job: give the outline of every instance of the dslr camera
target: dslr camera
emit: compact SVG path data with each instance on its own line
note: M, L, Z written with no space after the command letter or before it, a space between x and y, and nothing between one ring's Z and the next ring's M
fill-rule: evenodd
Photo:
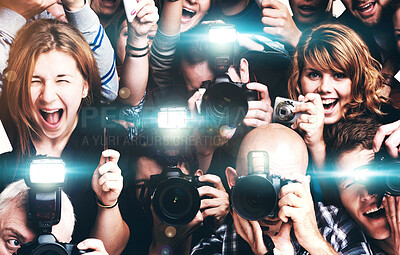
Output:
M89 250L85 251L77 249L76 245L63 243L58 242L55 237L51 234L52 226L58 224L61 218L61 187L65 180L65 164L61 158L41 156L36 156L30 161L30 165L25 178L25 182L30 188L28 191L29 200L28 201L28 219L39 231L37 238L31 242L23 244L17 252L17 255L70 255L83 254L89 252Z
M258 100L258 92L247 88L246 84L232 82L228 75L224 74L219 74L214 82L207 81L203 83L199 90L202 95L201 100L197 102L198 111L204 118L207 124L217 128L226 125L232 128L237 126L242 122L248 111L248 101L254 101Z
M197 103L197 110L205 119L208 126L219 128L226 125L232 128L235 127L241 123L248 111L248 101L258 100L258 92L247 88L246 84L233 82L226 73L231 65L235 63L237 53L235 49L237 48L237 35L234 25L228 24L215 24L210 26L208 37L209 41L208 46L209 63L217 75L215 81L204 81L199 91L202 96Z
M302 102L280 97L276 97L273 112L272 118L272 122L279 123L288 126L292 125L297 119L300 115L301 114L300 112L296 113L293 112L295 107L302 104Z
M163 223L174 226L185 225L192 221L200 208L200 201L201 199L197 188L206 185L211 186L211 184L206 182L200 182L197 176L184 175L180 168L174 167L168 167L163 169L162 174L152 175L150 178L148 186L149 190L148 194L152 204L155 213Z
M381 150L375 154L374 160L371 164L365 165L358 168L354 171L354 177L355 181L362 184L366 186L369 193L372 194L377 194L383 197L384 194L388 194L392 196L400 196L400 160L392 158L388 153L385 146L382 146Z
M243 218L252 221L263 219L267 217L273 218L277 216L279 210L278 203L279 199L278 197L281 187L287 184L296 182L290 180L286 180L277 175L269 175L269 160L267 152L263 151L250 151L247 156L248 160L248 175L239 177L237 178L235 186L232 188L230 197L231 203L236 212Z

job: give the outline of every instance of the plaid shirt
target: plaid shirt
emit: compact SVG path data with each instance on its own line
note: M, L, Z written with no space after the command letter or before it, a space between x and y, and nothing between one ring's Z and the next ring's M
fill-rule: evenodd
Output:
M315 208L317 221L320 232L327 242L331 244L336 251L341 254L355 255L366 254L368 255L373 254L368 244L365 236L361 230L352 220L344 209L339 209L334 206L325 206L319 202ZM229 255L242 255L253 254L253 253L250 247L237 233L234 227L233 221L230 222L221 226L211 237L202 239L192 250L191 255L214 255L218 254ZM298 244L292 230L292 243L296 254L304 255L309 254L307 251Z

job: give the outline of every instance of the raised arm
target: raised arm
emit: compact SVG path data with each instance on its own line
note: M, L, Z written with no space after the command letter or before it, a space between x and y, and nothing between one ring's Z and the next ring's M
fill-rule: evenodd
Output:
M153 44L150 51L150 67L152 71L152 77L157 87L160 87L166 84L173 79L177 72L174 68L174 63L176 49L180 36L180 32L182 12L182 0L179 0L174 2L166 1L165 0L157 32L154 38Z
M10 47L17 32L26 22L26 20L40 13L47 8L58 1L56 0L1 0L0 3L0 92L1 94L2 81L3 72L7 65L8 56Z
M123 182L123 178L121 174L121 170L118 166L118 162L120 154L114 150L105 150L102 154L99 164L92 177L92 187L97 197L98 211L95 224L92 230L92 233L95 238L102 240L107 251L111 254L120 254L124 249L128 241L130 234L128 226L122 218L118 204L118 198L122 190Z
M147 86L149 70L149 61L147 53L149 52L149 48L148 35L151 30L158 20L157 8L155 5L154 0L139 0L137 7L137 14L133 21L128 23L128 36L126 50L126 54L123 66L123 71L121 77L121 86L126 87L129 91L129 97L120 99L123 103L135 106L139 105L144 95Z
M115 54L111 44L103 28L100 23L99 19L95 13L90 7L88 1L82 0L63 0L64 7L66 14L69 23L74 25L84 36L91 48L97 62L100 74L102 90L101 92L102 96L102 103L108 103L114 101L118 94L119 86L115 63Z

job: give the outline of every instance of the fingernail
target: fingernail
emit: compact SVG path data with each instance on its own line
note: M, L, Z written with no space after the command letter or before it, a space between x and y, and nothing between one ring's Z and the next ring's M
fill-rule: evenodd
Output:
M85 245L84 241L83 241L81 242L77 245L77 247L78 249L83 250L84 250L86 246Z

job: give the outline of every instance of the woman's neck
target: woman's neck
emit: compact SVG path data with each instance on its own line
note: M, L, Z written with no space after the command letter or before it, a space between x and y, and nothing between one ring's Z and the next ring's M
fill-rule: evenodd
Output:
M36 150L36 154L39 155L44 155L56 157L61 157L61 155L64 149L67 144L72 133L75 129L77 125L78 121L78 116L77 116L74 122L61 136L53 138L51 138L42 133L43 134L40 134L38 139L33 141L33 144Z

